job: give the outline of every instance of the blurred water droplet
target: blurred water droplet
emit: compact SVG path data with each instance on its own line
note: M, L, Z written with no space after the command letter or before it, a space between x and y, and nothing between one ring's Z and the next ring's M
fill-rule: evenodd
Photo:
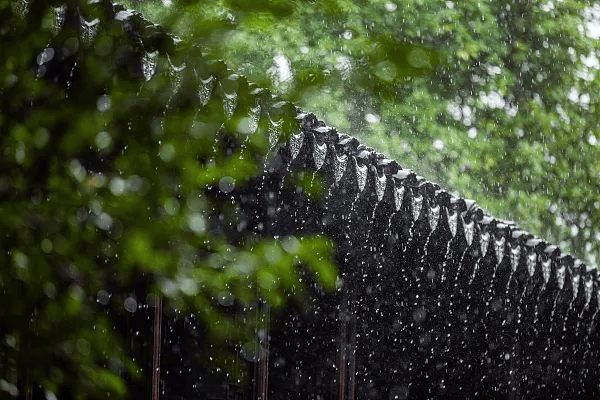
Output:
M124 301L124 308L129 312L134 313L137 309L137 300L132 297L127 297Z
M228 176L224 176L226 177L221 178L219 182L219 188L222 192L227 193L229 193L234 190L235 186L235 182L234 179Z
M193 213L193 214L188 215L187 220L189 228L193 231L198 234L201 234L205 232L206 228L206 222L204 218L201 214L197 213Z
M107 291L103 290L99 290L97 294L97 302L103 305L108 305L108 304L110 300L110 295Z
M160 157L164 162L168 162L172 161L175 156L176 153L175 148L172 144L168 143L164 143L166 144L161 145L159 152Z
M170 198L165 201L164 208L168 215L173 216L175 216L178 212L180 207L179 202L176 198Z
M219 304L223 306L229 306L233 305L234 301L234 297L230 292L226 291L220 291L217 297Z
M243 344L240 354L248 361L251 362L256 362L260 360L261 350L260 343L256 340L252 340Z
M54 57L55 53L54 48L49 47L49 48L44 49L41 53L39 53L36 60L38 65L41 65L52 60Z
M108 148L112 143L112 139L110 134L108 132L102 131L97 134L95 140L97 147L101 150Z
M281 244L284 250L290 254L295 254L299 251L301 244L299 240L296 237L292 236L288 236L282 240Z
M98 111L103 112L105 112L111 109L112 105L112 100L110 95L101 95L97 100L96 104Z

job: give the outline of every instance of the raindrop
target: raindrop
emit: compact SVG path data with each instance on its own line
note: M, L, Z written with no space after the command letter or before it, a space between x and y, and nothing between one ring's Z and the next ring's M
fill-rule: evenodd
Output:
M142 56L142 70L145 80L148 81L152 78L156 71L156 60L159 53L158 51L155 51L151 53L146 52Z

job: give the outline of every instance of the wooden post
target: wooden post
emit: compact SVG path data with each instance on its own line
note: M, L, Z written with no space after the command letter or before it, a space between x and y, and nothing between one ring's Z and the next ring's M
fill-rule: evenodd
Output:
M352 305L355 300L354 294L349 298L348 293L353 291L348 287L343 289L341 308L339 315L340 324L339 339L339 362L340 366L339 375L339 400L354 400L355 394L356 354L356 316L352 309Z
M162 314L162 302L160 297L157 297L155 308L153 336L153 354L152 369L153 367L152 376L152 400L159 400L160 384L160 362L161 340Z
M264 315L260 325L264 334L263 338L261 338L261 344L259 365L258 400L267 400L268 392L268 376L269 354L269 324L270 310L268 305L265 305L265 315Z

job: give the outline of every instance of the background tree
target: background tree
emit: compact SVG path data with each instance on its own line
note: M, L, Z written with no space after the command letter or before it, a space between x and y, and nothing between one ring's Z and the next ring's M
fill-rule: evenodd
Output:
M131 5L223 58L238 71L263 84L270 83L277 92L346 133L355 136L422 175L475 200L496 216L517 221L524 229L546 238L594 265L600 252L600 203L597 198L600 177L597 115L598 60L597 17L600 7L596 1L483 1L439 2L423 0L393 1L272 1L262 9L258 2L219 1L208 4L183 2L139 2ZM213 21L221 21L220 29L207 32ZM182 19L179 9L188 11Z

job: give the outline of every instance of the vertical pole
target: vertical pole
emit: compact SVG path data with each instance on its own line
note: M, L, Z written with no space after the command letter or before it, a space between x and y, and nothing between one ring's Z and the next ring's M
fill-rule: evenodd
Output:
M348 300L346 288L342 288L343 293L342 294L341 308L339 316L339 319L341 323L340 329L339 350L339 400L345 400L346 378L347 350L347 337L348 319L347 306Z
M352 310L352 306L355 302L355 296L349 285L343 289L341 308L339 316L341 323L340 329L339 360L340 365L339 378L339 400L354 400L355 394L356 355L356 314ZM352 293L349 300L348 292Z
M355 394L355 386L356 364L356 326L357 322L356 315L353 311L350 323L350 335L349 358L348 385L348 400L354 400ZM354 293L352 296L352 303L354 303Z
M268 305L265 305L265 312L261 326L264 335L261 341L260 357L259 364L259 387L258 400L267 400L268 390L268 376L269 354L269 327L270 309Z
M160 382L160 362L161 340L162 314L162 302L160 297L157 297L155 308L153 336L153 358L152 365L153 369L152 374L152 400L159 400Z

